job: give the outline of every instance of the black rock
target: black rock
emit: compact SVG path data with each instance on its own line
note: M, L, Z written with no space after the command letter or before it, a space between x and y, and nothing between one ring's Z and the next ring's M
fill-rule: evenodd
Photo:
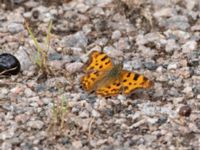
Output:
M19 73L20 71L20 63L16 57L12 55L7 53L2 53L4 54L0 54L0 75L15 75Z

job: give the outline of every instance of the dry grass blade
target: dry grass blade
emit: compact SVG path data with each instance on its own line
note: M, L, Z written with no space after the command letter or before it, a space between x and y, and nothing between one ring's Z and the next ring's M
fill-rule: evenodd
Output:
M60 102L59 100L57 103L53 103L52 112L52 116L49 127L48 126L48 131L52 131L51 130L58 132L56 131L62 131L64 129L65 125L65 119L67 118L68 112L68 104L65 97L63 96Z
M52 72L50 68L48 67L47 62L48 57L47 53L49 49L50 42L51 36L52 22L51 20L48 24L47 35L46 34L45 44L45 48L41 48L39 43L35 36L34 35L32 31L27 22L25 22L25 25L32 40L33 40L36 50L37 54L35 58L32 56L31 58L35 64L36 64L40 71L43 71L41 72L50 74Z

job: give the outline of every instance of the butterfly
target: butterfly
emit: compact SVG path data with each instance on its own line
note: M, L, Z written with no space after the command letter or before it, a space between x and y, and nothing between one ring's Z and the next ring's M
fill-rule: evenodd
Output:
M86 72L85 74L81 79L81 85L83 89L89 92L93 92L93 91L98 95L104 96L107 97L111 96L115 96L122 93L123 94L127 95L131 94L134 90L144 88L148 88L152 86L153 82L146 78L145 76L132 72L123 69L123 65L121 64L114 64L110 57L103 52L96 51L92 51L89 56L89 60L82 69Z

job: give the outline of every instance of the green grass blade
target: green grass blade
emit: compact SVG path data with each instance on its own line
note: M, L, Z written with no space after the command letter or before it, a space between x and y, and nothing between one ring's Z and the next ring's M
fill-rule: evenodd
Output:
M50 20L48 24L48 29L47 33L46 40L47 49L49 49L50 39L52 27L52 20Z
M33 40L36 47L37 51L41 52L41 49L37 40L34 35L32 31L29 27L27 23L25 23L27 29L29 34L30 35L32 40Z

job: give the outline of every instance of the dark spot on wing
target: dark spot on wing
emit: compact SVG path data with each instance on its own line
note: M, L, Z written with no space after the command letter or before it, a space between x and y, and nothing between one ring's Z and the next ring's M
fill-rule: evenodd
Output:
M132 85L131 81L130 83L129 81L129 85Z
M108 61L104 63L106 64L104 65L108 65L110 62L110 61Z
M136 73L134 76L133 80L135 80L136 81L139 77L140 75Z
M100 65L99 68L102 69L103 67L104 66Z
M131 73L130 71L127 76L128 77L130 77Z
M124 79L123 82L126 82L128 80Z
M120 83L117 83L116 86L120 86Z
M111 92L115 92L116 90L117 89L112 89Z
M103 60L107 59L107 56L105 55L102 59L101 57L101 61L105 61Z
M99 74L99 72L94 72L94 73L97 77Z
M89 67L89 70L93 70L94 68L94 66Z

